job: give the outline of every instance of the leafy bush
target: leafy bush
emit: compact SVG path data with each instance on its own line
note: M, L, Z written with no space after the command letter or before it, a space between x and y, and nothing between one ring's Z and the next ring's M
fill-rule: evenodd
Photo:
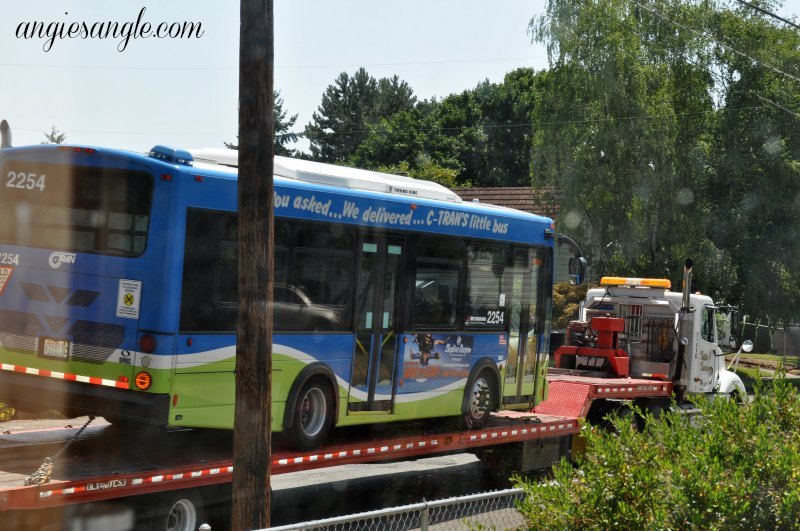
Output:
M639 434L628 420L612 419L616 429L614 434L592 427L583 427L588 449L574 466L565 460L555 467L552 482L532 483L518 478L517 482L527 492L519 509L532 529L800 529L800 396L796 388L780 378L770 387L756 385L754 401L741 406L729 400L697 403L702 415L691 417L670 413L657 420L647 416L645 430Z
M0 403L0 422L4 422L12 419L14 413L14 409L4 403Z
M580 304L586 297L588 285L584 284L576 286L572 285L568 282L562 282L554 286L553 299L553 322L552 327L556 330L565 330L570 321L578 319L578 313Z

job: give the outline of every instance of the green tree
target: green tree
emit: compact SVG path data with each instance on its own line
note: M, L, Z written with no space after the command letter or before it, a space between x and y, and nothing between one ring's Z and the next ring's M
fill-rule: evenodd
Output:
M51 125L51 131L43 133L46 139L42 144L62 144L66 139L66 134L58 130L55 125Z
M297 150L289 147L289 144L296 142L300 135L291 131L297 119L297 114L287 118L287 112L283 107L284 101L280 94L277 90L273 92L274 98L273 112L275 140L274 141L274 155L293 157L297 155ZM238 150L238 140L237 143L224 143L228 149Z
M542 74L536 74L532 68L518 68L505 75L503 82L495 84L486 81L478 85L473 91L477 105L481 112L481 124L484 136L479 144L473 146L474 151L480 152L480 164L467 177L482 186L529 186L531 182L530 170L533 133L532 118L535 103L539 95L539 85Z
M402 161L395 165L387 166L377 166L376 171L393 174L406 176L418 179L432 181L448 188L460 187L463 183L456 182L456 170L442 167L438 165L428 158L423 158L413 169L406 161Z
M534 109L533 186L556 186L562 198L559 223L581 243L597 274L629 274L680 278L681 264L687 256L699 257L700 279L715 278L729 259L709 238L706 230L711 217L709 201L701 192L710 176L712 139L708 136L714 118L713 80L708 72L710 62L705 44L695 33L677 28L652 12L626 0L600 0L596 2L548 1L546 13L530 21L533 38L547 45L551 68L542 79L543 89ZM710 13L704 2L669 1L659 3L675 17L702 25Z
M400 111L369 126L366 136L349 159L350 164L366 167L390 166L404 162L413 173L427 163L455 171L455 186L466 186L468 182L476 186L521 186L530 184L529 173L532 130L530 122L535 92L536 76L532 69L523 68L508 73L502 83L494 84L487 81L478 84L476 88L450 95L440 100L435 99L419 102L413 109Z
M317 111L313 113L312 120L305 128L305 136L310 141L311 159L323 162L347 163L367 135L370 126L396 113L413 109L416 99L410 86L396 77L375 80L363 67L350 76L344 71L326 88Z
M716 174L709 184L708 193L717 214L711 232L720 245L731 251L738 278L730 300L744 307L751 318L765 321L771 325L792 323L800 320L800 135L800 32L766 17L761 13L744 6L732 11L720 11L711 22L710 29L716 40L714 50L719 67L724 103L720 111L714 146ZM767 9L773 8L774 2L763 3Z

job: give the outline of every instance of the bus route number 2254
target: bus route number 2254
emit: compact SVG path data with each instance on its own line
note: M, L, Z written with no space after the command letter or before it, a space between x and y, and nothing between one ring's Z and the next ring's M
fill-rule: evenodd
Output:
M504 324L504 311L497 311L488 311L487 316L487 321L486 319L487 324Z
M9 171L7 175L6 187L11 188L29 190L35 190L44 191L46 184L46 176L42 174Z

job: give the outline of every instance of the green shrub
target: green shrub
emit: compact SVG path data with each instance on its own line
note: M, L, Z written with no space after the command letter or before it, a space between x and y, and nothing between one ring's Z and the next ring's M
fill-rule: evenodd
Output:
M702 414L696 417L668 414L657 420L648 417L645 430L640 434L628 423L613 418L617 433L612 434L593 427L583 426L588 448L574 466L565 460L555 467L551 482L533 483L517 478L527 494L519 509L532 529L800 529L800 394L782 378L769 387L756 385L754 401L742 406L730 401L697 402Z
M4 403L0 403L0 422L4 422L12 419L14 413L14 409Z

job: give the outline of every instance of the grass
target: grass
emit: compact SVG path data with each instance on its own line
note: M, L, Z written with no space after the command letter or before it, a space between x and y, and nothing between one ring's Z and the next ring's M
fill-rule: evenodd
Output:
M740 359L740 362L736 368L735 372L741 377L746 389L751 394L757 381L760 377L766 385L771 385L772 379L776 369L782 360L781 356L766 354L749 354L745 357ZM787 378L788 382L796 387L800 388L800 378ZM798 365L788 363L787 359L786 369L796 369ZM769 362L769 366L760 367L758 361L765 361ZM749 364L743 366L742 361Z
M748 354L744 356L740 355L741 359L752 360L753 362L764 361L774 363L777 365L785 362L786 369L793 369L798 368L799 365L797 356L789 356L785 357L775 354Z

